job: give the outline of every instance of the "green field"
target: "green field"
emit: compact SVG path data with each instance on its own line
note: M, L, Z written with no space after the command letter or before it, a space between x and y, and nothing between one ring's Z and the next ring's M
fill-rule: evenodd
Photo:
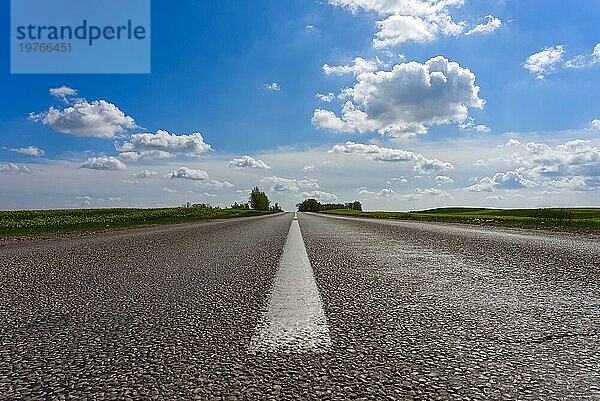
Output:
M334 210L320 212L331 214L360 217L387 219L422 220L455 222L526 227L579 229L589 231L600 231L600 208L554 208L532 209L498 209L476 208L440 208L428 210L407 212L391 212L377 211L365 212L349 210Z
M137 209L125 208L101 209L45 210L21 211L0 211L0 235L6 236L19 235L27 235L45 233L55 233L75 231L92 231L113 228L119 228L136 226L230 218L261 215L271 213L251 210L208 208L180 208Z

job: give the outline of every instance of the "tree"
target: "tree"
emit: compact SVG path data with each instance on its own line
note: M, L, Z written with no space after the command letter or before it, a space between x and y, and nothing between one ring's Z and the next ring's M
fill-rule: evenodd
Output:
M268 211L269 209L270 202L266 194L257 187L255 187L251 192L249 202L251 208L255 210Z
M317 200L313 199L308 199L298 204L297 203L298 211L303 212L315 212L327 210L333 210L346 209L353 210L362 211L362 204L358 201L342 204L343 203L338 203L320 204Z

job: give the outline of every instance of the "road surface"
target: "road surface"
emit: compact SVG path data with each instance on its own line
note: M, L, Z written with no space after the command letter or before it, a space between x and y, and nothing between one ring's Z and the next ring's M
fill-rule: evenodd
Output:
M300 213L298 221L291 214L124 230L104 234L0 243L0 400L32 399L216 399L398 399L531 399L600 400L600 240L599 236L449 224L355 219Z

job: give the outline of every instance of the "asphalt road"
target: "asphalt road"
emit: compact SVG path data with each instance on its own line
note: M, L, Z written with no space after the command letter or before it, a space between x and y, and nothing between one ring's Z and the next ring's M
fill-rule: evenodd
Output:
M516 399L600 400L600 240L599 236L433 223L368 220L299 214L300 237L293 223L293 213L272 216L129 230L87 236L0 243L0 399L159 399ZM296 333L307 333L313 343L308 347Z

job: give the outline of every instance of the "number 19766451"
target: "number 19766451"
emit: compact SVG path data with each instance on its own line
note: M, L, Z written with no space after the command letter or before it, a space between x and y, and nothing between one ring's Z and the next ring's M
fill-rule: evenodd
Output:
M35 52L44 53L64 53L71 52L71 43L50 43L28 42L24 42L19 44L21 52L30 53L37 53Z

